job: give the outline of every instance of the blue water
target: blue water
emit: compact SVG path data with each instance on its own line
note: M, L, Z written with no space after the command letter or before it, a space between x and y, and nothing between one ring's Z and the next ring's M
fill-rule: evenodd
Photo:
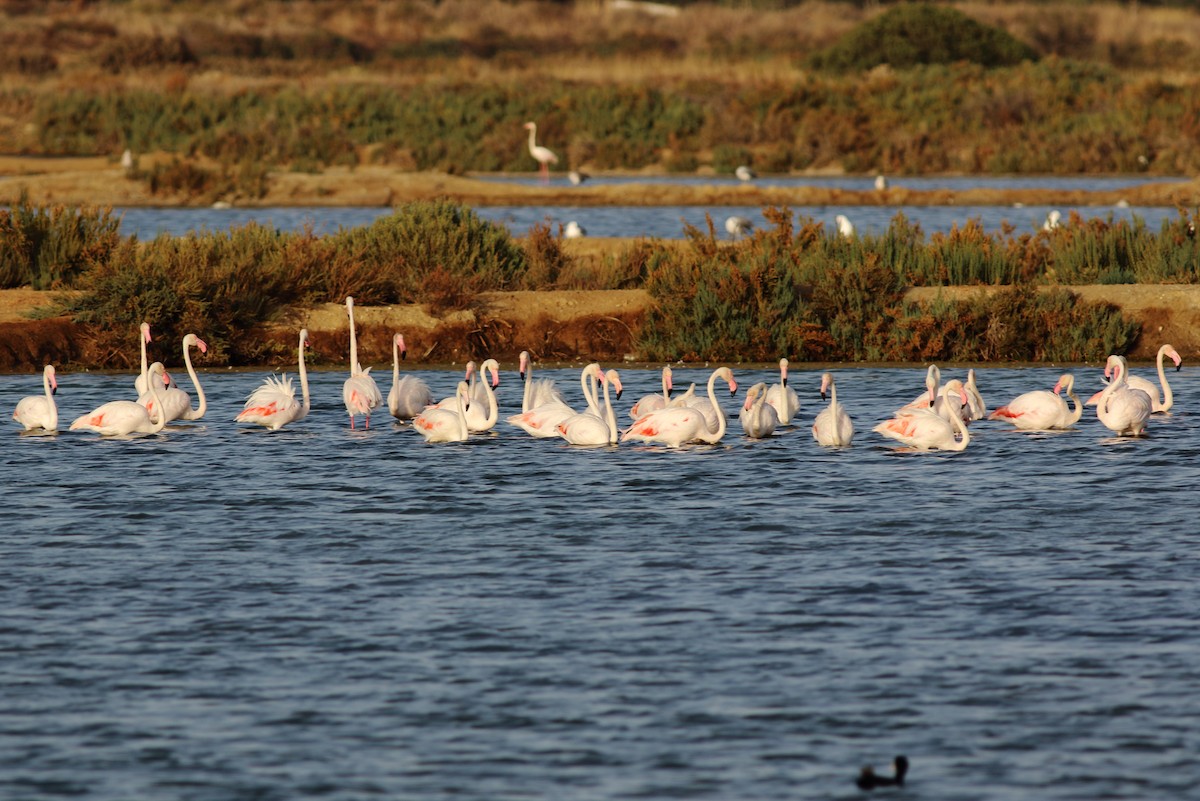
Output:
M35 438L10 431L0 457L8 497L0 546L0 797L18 799L338 799L855 798L858 767L907 753L913 765L904 797L931 799L1131 799L1191 797L1200 778L1200 538L1193 517L1200 470L1200 374L1186 364L1172 379L1177 405L1140 439L1113 438L1089 412L1073 432L1029 436L988 421L973 424L970 447L959 454L901 454L869 428L922 390L923 368L838 368L838 394L858 424L854 447L824 451L810 439L820 373L793 364L791 382L803 399L799 424L763 442L743 439L735 421L719 446L578 448L530 438L508 425L463 444L433 445L380 414L369 431L349 429L341 402L342 372L314 373L312 415L276 433L230 422L264 372L202 372L211 407L205 420L125 442L72 432ZM132 376L59 371L62 425L108 399L132 396ZM989 407L1055 381L1058 368L981 368L977 375ZM36 375L0 376L0 409L41 390ZM623 410L659 384L657 371L624 369ZM520 382L506 363L499 392L504 413L519 408ZM541 370L579 403L577 370ZM450 393L458 372L423 372L439 397ZM1099 388L1099 367L1075 368L1083 395ZM743 389L775 373L734 366ZM675 384L706 379L708 370L679 367Z
M766 224L761 207L733 206L671 206L649 207L617 206L495 206L474 208L481 218L507 226L515 236L524 236L535 224L549 224L554 234L569 221L577 221L592 237L640 237L681 239L688 224L707 232L706 214L712 217L718 237L726 237L724 222L730 216L743 216L760 227ZM390 207L252 208L229 209L133 207L114 210L122 217L121 233L147 240L164 233L179 236L194 231L227 231L253 222L296 233L310 224L318 235L366 225L394 212ZM822 206L792 208L793 217L820 221L832 233L836 231L835 216L845 214L862 234L881 235L900 212L912 223L919 224L926 235L962 227L969 221L978 221L987 232L997 233L1008 223L1021 232L1039 231L1052 206L965 206ZM1159 231L1164 220L1177 220L1180 214L1174 207L1085 207L1076 210L1086 219L1143 220L1151 231ZM1069 207L1061 207L1065 223Z

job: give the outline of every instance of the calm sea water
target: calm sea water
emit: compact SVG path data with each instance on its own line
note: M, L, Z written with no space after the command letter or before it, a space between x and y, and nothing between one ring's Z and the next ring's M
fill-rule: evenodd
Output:
M803 399L799 425L762 442L744 439L736 422L719 446L578 448L528 437L508 425L463 444L434 445L380 414L369 431L349 429L339 395L344 373L316 372L312 415L277 433L230 422L263 373L202 372L211 402L207 418L133 441L71 432L33 438L11 430L0 448L0 474L9 493L0 539L0 797L8 799L387 799L852 798L858 767L905 753L913 763L905 796L927 799L1133 799L1193 797L1200 778L1200 538L1194 518L1200 474L1200 373L1187 366L1173 378L1175 412L1155 418L1145 439L1113 438L1089 412L1071 432L1032 436L980 421L968 450L955 454L901 454L869 429L922 389L924 369L837 369L839 394L858 426L854 447L824 451L810 439L820 373L793 367L791 382ZM61 426L104 401L132 396L132 375L60 373ZM992 367L977 371L989 407L1054 382L1059 369ZM657 371L623 369L622 416L638 395L657 390ZM0 405L9 413L20 396L41 391L38 376L0 376ZM499 396L505 413L520 407L520 383L506 364ZM440 369L423 373L438 395L448 394L459 374ZM542 370L577 400L577 370ZM734 368L742 388L777 375L768 369ZM1084 393L1099 388L1099 367L1075 369ZM705 380L708 370L679 368L676 383Z

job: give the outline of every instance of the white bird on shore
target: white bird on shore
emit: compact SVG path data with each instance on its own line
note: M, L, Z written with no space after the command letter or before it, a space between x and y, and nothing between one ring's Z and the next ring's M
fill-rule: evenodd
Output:
M738 179L742 181L750 181L757 178L757 173L750 167L746 165L740 165L735 170L735 174Z
M554 152L547 148L536 143L536 123L531 121L523 125L529 132L528 148L531 155L539 164L539 173L544 183L549 181L549 164L558 164L558 157Z
M577 221L572 220L567 223L564 230L564 238L583 238L587 233L585 229L581 227Z
M1044 231L1051 231L1061 226L1062 213L1056 209L1049 212L1042 226Z
M749 235L753 230L753 224L746 218L738 216L731 216L726 219L725 224L725 228L731 237L736 240Z
M839 214L834 218L840 235L847 238L852 237L856 231L853 224L844 214Z

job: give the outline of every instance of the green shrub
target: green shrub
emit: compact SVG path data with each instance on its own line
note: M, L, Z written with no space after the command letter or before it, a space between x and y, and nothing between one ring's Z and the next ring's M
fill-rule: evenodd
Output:
M24 197L10 209L0 209L0 288L14 288L28 285L35 289L48 289L70 284L92 264L106 261L119 243L119 219L112 216L111 209L74 208L34 206Z

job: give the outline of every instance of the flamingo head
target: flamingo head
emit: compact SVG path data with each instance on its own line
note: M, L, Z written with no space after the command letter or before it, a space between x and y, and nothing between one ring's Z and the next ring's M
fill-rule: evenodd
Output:
M743 405L743 409L749 411L754 404L759 395L766 389L766 384L761 382L752 386L747 392L745 401Z
M187 334L184 339L184 346L187 347L195 346L199 349L201 353L207 353L208 347L206 343L193 334Z
M823 373L820 388L820 395L823 402L826 398L826 394L833 381L832 375L829 372Z
M529 366L530 358L528 351L522 351L519 356L519 375L523 381Z
M529 122L524 123L523 128L527 130L536 130L536 123L531 121L527 121Z
M779 362L781 378L781 384L786 387L787 384L787 380L789 361L785 358L781 358Z
M732 371L728 368L721 368L721 372L720 375L727 380L731 396L736 395L738 385L733 375Z
M487 359L480 367L480 374L489 373L491 377L491 388L495 388L500 384L499 375L499 365L497 361L493 359Z
M1062 374L1054 386L1053 393L1058 394L1065 389L1069 394L1073 388L1074 380L1072 374Z
M402 334L396 334L394 337L394 345L398 348L401 360L406 359L406 346L404 338Z
M53 365L47 365L44 371L51 387L51 395L56 394L57 386L56 372Z
M152 340L150 331L150 327L147 321L140 324L140 329L141 335L143 339L146 343L150 343Z
M673 373L670 366L664 366L663 371L664 382L667 394L669 394L673 389Z
M1123 374L1126 363L1124 357L1117 355L1110 355L1107 360L1104 374L1106 378L1110 377L1115 381Z
M1166 355L1171 358L1175 366L1177 373L1181 368L1181 358L1177 351L1170 345L1166 345L1163 349Z
M472 360L466 364L464 380L469 381L476 372L478 368L475 362Z
M354 305L354 301L352 296L347 296L345 302L348 313L352 311Z
M309 335L307 329L301 329L299 336L300 341L302 344L301 346L305 348L309 347Z
M617 399L619 400L623 391L623 386L618 373L616 370L609 370L605 375L605 377L612 386L615 392Z
M969 402L965 386L960 380L955 379L947 383L945 387L944 393L947 398L954 397L958 398L961 402L962 406L966 406Z

